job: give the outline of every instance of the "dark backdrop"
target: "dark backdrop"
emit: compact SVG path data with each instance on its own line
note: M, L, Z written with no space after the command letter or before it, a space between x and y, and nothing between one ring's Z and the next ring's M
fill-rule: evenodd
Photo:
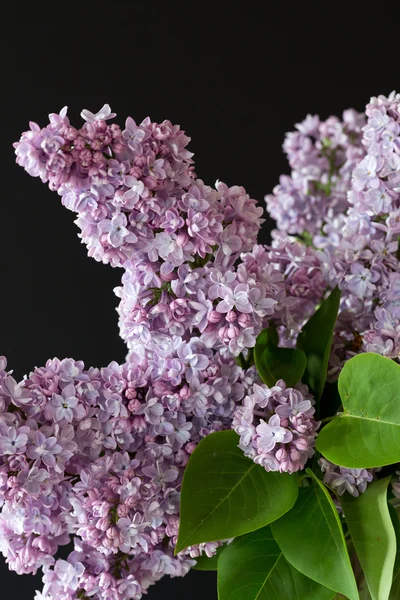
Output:
M89 260L77 237L72 214L62 207L56 194L15 166L11 144L28 126L29 119L45 125L48 112L58 112L66 104L74 121L84 107L95 112L107 101L123 122L128 114L139 121L148 115L158 122L166 118L181 125L192 138L190 149L195 152L196 172L209 184L219 178L231 185L240 183L260 202L276 183L280 173L288 170L281 148L284 133L308 113L339 114L347 107L362 109L370 96L400 88L398 19L393 4L379 3L369 10L366 3L339 4L323 2L214 2L215 10L195 1L155 3L148 0L127 2L35 3L10 3L2 9L1 92L2 111L1 160L0 307L0 354L6 354L18 378L52 356L81 358L89 365L105 366L111 360L124 361L125 347L118 336L113 287L119 284L121 271ZM192 572L185 579L164 580L149 591L149 599L216 598L214 574ZM40 578L10 574L0 559L2 589L20 600L33 600L34 589L41 588ZM269 222L263 230L263 242L268 239Z

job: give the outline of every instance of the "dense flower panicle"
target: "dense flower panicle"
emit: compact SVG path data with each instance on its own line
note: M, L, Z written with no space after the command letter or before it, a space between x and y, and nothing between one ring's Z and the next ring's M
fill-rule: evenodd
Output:
M292 473L304 468L306 462L314 453L314 443L319 424L314 417L315 410L313 406L313 400L306 386L299 384L298 389L286 387L284 381L279 380L274 387L270 388L263 384L254 383L252 387L248 390L241 406L235 410L233 418L232 427L240 437L239 447L243 450L244 454L250 458L256 463L261 465L268 471L276 471Z
M316 305L321 301L330 283L326 266L320 254L313 249L289 238L285 237L279 242L275 242L271 247L258 245L254 246L253 251L242 256L242 268L244 272L251 273L252 277L268 290L271 297L275 299L274 314L268 321L275 326L283 326L286 332L286 337L295 340L295 334L301 329L305 322L315 310Z
M244 349L254 346L256 337L261 330L265 319L272 316L277 302L271 293L240 265L236 269L232 261L227 271L223 267L209 266L191 269L185 265L179 268L174 279L155 288L146 285L143 279L143 272L138 268L128 269L124 274L122 280L123 285L114 291L121 299L118 311L121 337L125 340L130 348L134 348L137 343L150 344L155 333L182 337L189 342L196 335L207 348L227 348L235 357Z
M333 489L337 495L342 495L346 492L350 493L352 496L357 497L366 490L368 484L374 480L374 472L380 469L353 469L337 466L324 458L320 458L318 462L324 475L323 481Z
M45 573L45 587L41 597L75 598L78 589L90 597L124 600L141 597L141 592L165 574L183 575L201 552L214 553L218 544L193 547L173 558L179 523L179 494L183 471L189 456L200 439L209 433L230 426L233 410L244 394L243 373L233 360L206 349L203 355L200 341L191 345L174 339L174 348L167 350L168 339L162 347L160 339L159 356L148 353L151 359L131 353L127 363L121 366L114 362L102 369L86 369L81 361L52 359L18 384L6 370L6 359L0 358L0 501L2 508L0 519L0 548L11 568L19 573L34 573L42 567ZM77 548L66 561L54 559L58 547L69 543L72 534ZM171 362L175 353L185 357L184 368L173 378Z
M343 219L326 230L328 254L332 273L340 283L346 309L353 315L352 329L363 337L363 350L380 353L391 358L399 357L400 350L400 290L398 241L400 232L400 203L399 199L400 185L400 126L399 95L393 93L388 97L372 98L366 109L367 122L363 129L362 143L366 149L366 155L352 172L352 187L348 194L349 207Z
M183 337L187 342L195 335L209 348L221 349L235 355L254 346L257 335L269 321L280 322L287 328L286 337L299 330L322 296L327 283L321 262L311 249L305 250L300 243L284 239L272 250L254 246L261 223L262 211L240 186L229 187L218 181L214 190L194 177L191 154L184 148L189 140L179 128L166 122L159 126L147 119L138 126L128 117L124 131L106 121L114 116L107 104L96 115L83 110L85 125L78 131L70 125L65 109L58 115L50 115L50 124L42 130L34 125L15 146L18 162L32 174L38 174L61 194L65 205L75 211L91 256L125 268L121 286L115 290L121 301L119 308L121 335L132 350L139 344L151 344L154 332ZM101 140L101 168L82 165L81 154L76 152L77 139L79 144L99 146ZM52 157L66 154L72 158L62 171L62 177L54 178L47 165L49 151ZM149 172L144 163L154 155L157 164ZM250 264L262 258L264 269ZM185 167L186 177L175 175ZM57 136L57 145L47 142ZM235 264L241 254L243 263ZM277 284L282 272L282 283Z
M185 149L189 139L179 128L166 121L159 125L147 119L137 126L131 118L127 119L124 129L106 123L106 119L112 118L111 110L106 104L96 116L84 110L82 114L87 123L79 130L71 127L64 108L59 115L50 115L50 124L42 130L34 124L15 146L18 161L31 175L38 175L59 192L65 205L78 214L77 223L82 230L81 237L88 247L90 256L126 269L118 294L123 298L119 311L121 318L121 334L129 343L148 341L152 331L188 337L194 328L210 347L215 343L229 347L236 354L254 344L263 316L270 313L274 302L266 297L263 289L251 290L249 284L236 278L232 286L225 285L225 273L230 270L241 253L252 249L262 222L262 208L239 186L230 187L218 181L214 189L194 177L192 155ZM68 159L56 176L49 166L49 162ZM203 286L213 288L214 298L204 294ZM89 156L94 146L98 154L95 165ZM233 309L238 299L237 313L228 310L225 297ZM253 297L254 312L247 296Z
M361 131L365 121L365 115L351 109L344 111L342 121L333 116L322 122L317 115L308 115L304 121L296 125L296 132L287 133L283 147L292 170L291 175L282 175L272 194L266 196L267 208L272 218L276 220L278 229L292 235L308 235L312 237L319 233L328 216L331 219L345 212L348 205L347 193L351 186L351 177L353 169L365 153L361 141Z
M230 188L221 182L213 189L194 177L192 154L185 148L190 140L179 127L167 121L157 125L148 118L138 125L129 116L123 130L116 124L108 125L107 120L115 116L107 104L95 115L83 110L82 115L86 122L80 130L70 125L65 107L59 115L51 114L49 125L42 129L34 123L15 145L17 161L31 175L38 176L61 195L63 204L78 215L76 222L81 230L80 238L88 247L89 255L97 260L117 266L123 266L126 260L139 258L150 264L160 260L159 273L167 281L172 271L186 262L205 259L218 247L222 258L250 249L255 242L261 222L262 209L248 196L243 188L236 186Z
M271 247L254 246L252 252L242 254L240 263L236 266L232 260L223 266L210 263L202 267L194 268L182 265L168 282L162 282L145 264L138 262L127 265L122 280L122 285L114 290L121 300L118 310L121 336L133 350L137 344L151 345L155 334L177 335L189 340L197 335L207 348L227 350L235 356L255 345L256 338L262 329L272 323L285 328L287 339L294 332L298 332L326 291L328 280L323 262L315 251L295 241L286 240L278 246Z
M139 600L150 585L168 573L169 577L184 576L196 562L189 558L183 559L167 554L161 550L153 552L149 555L144 554L138 558L132 558L124 554L117 555L110 560L75 538L75 550L68 556L68 561L57 560L53 568L46 568L44 576L44 590L36 593L35 600L47 600L51 598L59 598L63 600L68 600L96 598L100 600ZM138 573L137 579L132 573Z
M323 195L305 194L304 205L294 200L294 194L283 197L279 187L274 196L266 199L270 210L277 210L279 214L272 213L277 218L279 231L274 233L278 246L288 233L297 234L308 243L312 243L321 252L331 284L338 284L342 292L341 313L337 324L330 373L337 376L345 360L361 350L376 352L394 359L400 356L400 273L399 250L400 224L400 95L394 92L387 97L381 96L372 98L366 108L366 119L353 113L353 125L344 127L353 133L347 139L341 138L345 154L354 157L354 162L337 170L332 180L336 183L326 187L326 173L322 168L316 169L313 184ZM295 134L290 134L285 143L291 166L295 170L291 180L301 179L300 172L306 167L313 169L321 159L317 132L320 123L318 118L307 118ZM336 200L335 185L344 191L345 204L337 203L337 210L327 206L326 200ZM323 217L318 220L310 207L311 197ZM303 208L310 217L310 223L300 218ZM334 143L327 143L326 150L336 147Z

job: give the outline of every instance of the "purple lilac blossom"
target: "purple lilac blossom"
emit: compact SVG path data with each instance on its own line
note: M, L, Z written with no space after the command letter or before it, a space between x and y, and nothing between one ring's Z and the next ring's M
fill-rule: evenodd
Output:
M220 542L193 547L174 557L179 525L179 496L184 468L197 443L208 433L230 427L233 411L244 395L243 372L233 359L205 348L200 341L188 343L165 337L159 340L158 353L146 351L143 357L130 353L128 362L123 365L113 362L103 369L86 368L81 361L52 359L17 383L6 369L7 363L3 356L0 361L0 548L10 568L19 573L34 573L42 567L44 574L44 588L35 598L94 598L99 600L140 598L147 588L164 575L180 576L186 573L201 553L212 556ZM54 559L58 547L68 544L72 535L76 549L64 560ZM181 363L179 382L171 376L169 366L171 359Z
M262 222L263 211L241 186L229 187L218 180L213 189L194 176L192 154L185 148L190 140L179 128L166 121L161 124L152 123L148 117L139 126L129 116L124 129L106 122L116 116L106 104L96 115L84 109L82 116L86 121L81 129L74 128L68 120L66 107L59 115L51 114L49 125L42 129L34 123L14 146L18 163L34 176L39 176L61 195L63 204L78 215L76 221L81 230L80 236L94 259L125 268L121 286L116 293L123 299L119 309L121 334L131 348L134 343L149 343L153 331L166 332L183 337L196 329L210 348L214 343L228 347L235 354L254 345L263 317L272 313L274 302L256 282L235 281L235 286L224 285L224 273L232 267L241 253L252 249ZM222 276L217 294L210 299L203 287L210 288L209 273L211 267ZM232 310L224 312L224 304L229 300ZM235 287L243 292L237 297L233 295Z
M194 176L192 153L185 149L190 140L179 127L167 121L157 124L146 118L138 126L130 116L125 123L125 128L106 122L116 116L106 104L96 115L87 110L81 111L85 122L79 130L70 124L66 107L58 114L49 115L50 123L42 129L36 123L30 123L30 130L22 134L20 141L14 144L17 161L30 175L39 177L60 195L64 205L77 214L76 223L81 231L79 235L88 248L89 255L97 260L117 266L123 266L126 260L139 259L149 264L159 261L159 274L167 282L170 274L184 263L209 260L217 247L219 263L250 249L255 242L261 223L262 210L246 193L242 187L229 187L218 181L213 189Z
M289 234L298 235L306 242L311 241L319 254L328 274L331 286L338 284L342 293L340 313L336 328L329 374L330 379L337 378L344 361L362 350L378 353L396 360L400 355L400 273L399 250L400 222L400 95L393 92L388 96L373 97L367 105L365 116L346 111L343 122L336 121L334 139L318 132L322 125L318 117L308 118L299 126L296 133L288 135L285 146L293 172L267 199L269 209L278 222L278 229L274 234L274 243L279 247ZM330 181L327 166L330 158L333 169ZM341 158L337 161L337 149Z
M352 330L361 337L362 349L378 353L396 359L400 353L400 292L399 277L400 265L398 252L400 201L400 160L399 156L400 128L399 95L393 92L388 98L381 96L372 99L366 108L367 122L363 129L362 143L366 149L366 156L352 172L352 189L348 192L349 207L340 226L333 236L327 230L329 240L328 255L332 274L339 282L342 292L344 310L352 316Z
M319 424L314 417L313 399L306 386L299 384L298 389L286 387L284 381L279 380L276 385L270 388L264 384L255 383L248 389L241 406L236 409L233 416L232 427L240 437L239 447L243 450L244 454L250 458L256 463L261 465L268 471L276 471L293 473L304 468L306 462L314 453L315 439Z
M81 116L87 121L79 131L70 125L65 108L59 115L50 114L50 124L42 130L34 123L15 145L17 160L32 175L38 175L62 196L63 204L78 213L77 221L82 227L82 239L89 247L89 256L124 267L123 284L114 291L122 299L118 308L120 333L132 351L140 344L151 346L155 332L180 337L188 343L196 335L207 347L237 355L254 346L258 333L271 322L285 326L287 340L294 336L320 300L328 284L326 269L314 251L287 239L269 249L254 246L261 223L262 209L238 186L229 187L218 180L214 190L194 177L192 155L185 149L189 140L179 128L166 121L161 126L146 119L138 126L129 116L123 130L106 122L116 116L106 104L97 114L84 110ZM57 177L48 168L49 156L66 163ZM263 268L252 264L253 259L262 262ZM88 156L95 149L96 161ZM241 253L242 264L236 262Z
M318 462L324 475L323 481L332 488L335 493L342 496L345 492L349 492L352 496L357 497L366 490L367 486L373 479L373 474L377 469L351 469L339 466L332 463L324 458L320 458Z
M121 286L115 289L115 294L122 299L118 308L120 333L130 349L134 349L139 344L151 345L154 334L176 335L188 340L196 336L209 348L229 352L236 357L245 349L254 346L257 335L270 323L286 327L286 337L290 338L298 332L326 291L329 281L325 265L316 251L295 241L286 240L278 247L254 246L252 252L241 254L241 262L236 266L231 260L225 267L214 264L192 269L182 265L171 278L169 284L162 284L155 274L140 263L127 263ZM157 303L154 300L153 284L156 289Z
M267 209L271 217L277 221L278 230L290 235L299 235L308 234L312 237L320 232L326 220L342 214L348 206L347 193L351 186L351 177L353 169L364 155L365 151L361 143L362 128L365 123L365 115L351 109L344 111L342 120L332 116L322 122L317 115L308 115L303 122L296 124L296 131L287 133L283 147L292 170L290 175L281 175L279 184L274 189L272 194L266 196Z

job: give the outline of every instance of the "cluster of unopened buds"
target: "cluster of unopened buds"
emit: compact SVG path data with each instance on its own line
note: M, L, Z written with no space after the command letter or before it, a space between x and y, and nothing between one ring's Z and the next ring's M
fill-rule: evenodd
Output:
M329 290L339 284L343 294L330 362L329 379L336 380L345 361L357 352L368 350L396 358L400 351L400 287L398 237L400 233L400 97L373 98L363 114L345 110L342 121L332 117L324 122L310 115L284 143L292 170L267 199L267 206L278 226L270 246L256 245L264 210L239 186L230 187L219 181L212 188L196 177L186 134L168 121L158 124L146 118L138 125L130 116L123 127L108 122L116 116L106 104L96 115L84 109L81 129L71 125L65 108L42 129L34 122L14 146L18 164L58 193L64 206L75 213L80 238L94 259L123 269L121 285L117 287L120 334L129 348L125 364L96 369L71 359L52 359L18 383L6 369L6 360L0 360L0 548L11 568L21 574L44 570L44 587L35 600L136 600L163 575L184 576L201 554L213 555L222 541L193 546L174 556L179 524L179 497L184 467L197 444L210 432L232 428L238 433L244 454L268 470L292 473L302 469L313 454L318 427L313 398L303 383L289 389L281 379L271 388L262 383L251 363L252 349L261 330L273 326L283 346L293 347L299 331ZM373 477L372 471L350 472L324 461L320 464L328 484L339 492L362 493ZM74 548L66 560L54 558L58 548L73 541Z

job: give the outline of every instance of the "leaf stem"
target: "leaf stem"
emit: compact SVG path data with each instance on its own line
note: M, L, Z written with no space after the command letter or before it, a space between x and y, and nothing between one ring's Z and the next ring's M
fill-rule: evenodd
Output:
M302 473L298 476L298 480L299 486L300 488L303 484L304 479L309 478L311 477L306 473Z
M325 418L320 421L322 423L320 424L325 423L332 421L336 416L337 415L332 415L334 416L328 417Z

